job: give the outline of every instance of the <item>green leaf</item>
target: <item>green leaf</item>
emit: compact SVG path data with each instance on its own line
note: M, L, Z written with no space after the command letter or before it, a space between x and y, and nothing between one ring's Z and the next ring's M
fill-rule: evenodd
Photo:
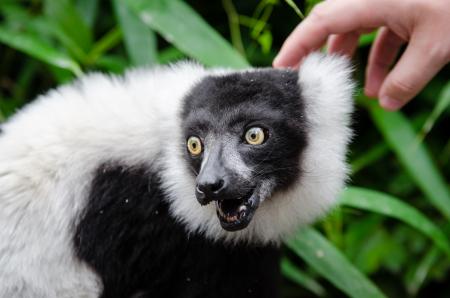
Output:
M123 36L127 53L131 60L133 65L149 65L157 63L157 44L156 35L149 29L147 25L143 23L135 13L130 10L126 3L122 0L113 0L115 13L123 33Z
M270 31L266 30L257 38L257 40L261 47L262 51L264 54L268 54L270 52L272 45L272 35Z
M81 17L72 2L67 0L46 0L44 3L44 7L45 13L53 23L63 31L64 31L68 38L72 39L74 43L80 46L85 52L89 51L92 45L92 35L90 30L87 25Z
M304 15L298 7L293 0L285 0L285 1L296 13L300 18L301 19L303 20L305 17Z
M64 31L60 26L55 25L53 21L46 17L38 17L30 21L27 25L28 31L32 32L31 30L32 28L37 31L40 39L44 39L45 35L49 35L59 41L62 46L67 49L71 56L80 61L84 61L87 55L84 49L74 40L68 35Z
M383 217L377 214L367 214L363 217L359 216L351 221L351 224L346 227L344 237L344 241L345 245L343 247L345 255L354 263L354 260L356 260L360 254L360 247L363 247L366 242L370 239L376 230L382 229L382 225ZM351 213L363 213L358 210L345 208L346 214Z
M448 78L444 75L445 76L440 76L438 75L433 78L417 96L417 98L423 99L426 102L431 106L436 104L436 99L439 98L439 97L445 86L448 82ZM450 109L448 109L445 111L449 116L450 114Z
M324 233L327 239L337 247L341 249L344 245L343 230L343 221L344 223L342 208L336 207L322 220L322 225Z
M30 91L33 90L33 80L36 76L38 71L41 66L36 60L30 59L23 67L16 80L14 88L13 87L12 97L23 104L25 100L34 95L29 94Z
M76 3L76 7L79 13L79 14L85 23L88 27L92 28L95 22L98 10L98 5L99 1L97 0L77 0Z
M158 52L158 62L162 64L166 64L172 62L182 59L186 57L181 51L176 48L172 46L170 46Z
M114 27L101 38L93 45L92 49L87 56L85 62L87 65L93 64L106 52L120 43L122 37L122 33L118 27Z
M353 175L354 175L361 170L370 165L376 162L383 157L389 152L389 147L383 142L378 144L374 145L367 151L359 157L355 159L351 162L352 174Z
M6 118L2 111L1 106L0 107L0 123L4 122Z
M421 130L419 137L419 141L422 141L431 130L437 120L445 110L449 107L450 103L450 82L448 82L443 89L439 96L438 95L437 103L429 117L428 117Z
M19 5L10 3L3 3L0 7L0 11L2 18L2 26L5 26L11 29L15 29L22 28L33 16L23 7Z
M375 273L384 265L384 261L389 258L392 254L393 242L389 234L382 228L378 228L380 229L373 230L360 244L357 248L357 253L353 259L351 259L352 263L363 273L369 275Z
M245 51L242 39L240 28L239 20L239 16L236 10L232 0L222 0L222 4L225 11L228 17L228 21L229 29L231 37L231 43L236 50L242 55L245 57Z
M420 261L413 271L409 272L406 279L406 286L408 293L412 296L416 296L422 285L423 285L433 266L439 260L440 254L440 250L435 247L430 249L427 253Z
M450 256L450 244L444 233L431 221L419 211L398 199L383 193L358 187L348 187L343 193L341 199L341 204L352 207L382 214L403 221L424 234L434 241L436 245Z
M290 280L296 283L302 287L310 291L316 295L321 297L325 295L326 293L325 289L315 280L302 271L294 264L287 258L282 258L281 263L281 270L284 276Z
M416 138L416 134L411 124L401 112L388 112L377 106L376 102L367 103L373 120L391 148L396 154L403 167L405 168L417 185L425 194L432 204L450 220L450 193L444 179L431 159L424 145L417 142Z
M248 62L221 36L209 25L190 7L182 1L178 0L154 0L150 1L142 0L126 0L125 2L140 16L141 20L164 37L166 40L191 57L197 59L202 63L209 66L224 66L238 68L244 68L249 66Z
M305 227L294 237L286 242L287 246L324 277L342 291L351 297L358 298L363 297L367 298L386 297L372 282L352 265L341 252L337 249L325 238L321 234L309 227Z
M27 33L20 33L8 30L0 26L0 42L25 53L49 64L57 67L71 71L74 75L80 76L82 72L78 64L65 54L60 52L38 37Z
M109 72L119 73L119 74L124 72L124 71L128 66L128 62L124 57L120 56L105 55L100 57L99 58L96 62L95 66L99 67L101 69L105 70Z
M4 120L5 120L16 112L18 108L19 108L25 103L21 100L19 100L15 98L4 98L0 97L0 109L3 119Z
M361 47L367 46L372 44L376 37L377 33L376 31L371 33L363 34L359 39L358 46Z

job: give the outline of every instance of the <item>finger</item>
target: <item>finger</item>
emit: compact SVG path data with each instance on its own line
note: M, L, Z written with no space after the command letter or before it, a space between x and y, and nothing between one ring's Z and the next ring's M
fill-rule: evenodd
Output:
M402 45L406 42L392 31L387 28L381 28L378 33L370 52L366 72L365 95L372 97L377 97L379 90L398 54Z
M343 34L336 35L332 35L328 40L328 53L335 53L345 55L349 57L353 56L354 53L358 45L358 42L360 35L358 32L351 32Z
M444 58L439 56L441 51L432 49L431 44L426 38L420 38L412 39L406 50L391 72L387 76L382 85L380 91L380 105L387 110L396 110L402 107L418 93L445 64ZM435 44L435 47L440 46Z
M308 17L298 25L291 35L287 38L273 64L276 67L281 67L292 66L296 64L306 55L310 52L319 48L324 44L329 35L346 33L362 29L378 27L384 25L387 12L385 10L391 5L383 5L383 1L361 0L343 0L341 1L326 1L316 5ZM393 1L385 1L387 3Z

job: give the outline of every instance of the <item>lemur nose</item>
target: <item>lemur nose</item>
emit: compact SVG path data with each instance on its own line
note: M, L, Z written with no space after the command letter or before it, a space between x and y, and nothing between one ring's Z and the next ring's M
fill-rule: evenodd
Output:
M225 181L221 178L216 178L218 179L211 180L199 181L197 185L196 193L198 199L202 199L211 200L216 199L220 197L224 190L226 185Z

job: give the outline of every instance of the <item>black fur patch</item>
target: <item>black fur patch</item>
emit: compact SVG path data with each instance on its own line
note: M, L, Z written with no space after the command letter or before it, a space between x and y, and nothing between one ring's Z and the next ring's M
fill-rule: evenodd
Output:
M304 116L304 106L299 88L297 71L285 70L266 69L262 70L207 77L195 86L187 97L181 115L186 138L193 135L198 136L202 141L206 141L206 135L213 134L215 141L225 135L230 133L234 136L226 141L236 143L236 150L240 155L246 166L259 175L252 180L272 179L276 181L275 189L284 189L293 183L301 173L300 159L307 142L306 134L307 124ZM246 130L254 126L262 127L267 130L269 136L264 144L256 146L250 146L244 142L243 138ZM195 170L199 172L203 156L193 157L186 153L187 159Z
M106 164L98 169L91 187L87 205L75 229L74 244L78 257L89 264L100 276L104 286L103 298L146 297L150 298L167 297L175 298L236 297L278 297L279 269L279 251L273 247L254 247L246 245L227 247L219 243L213 243L205 239L200 235L187 235L183 227L170 216L168 210L157 174L143 167L128 168L115 164Z

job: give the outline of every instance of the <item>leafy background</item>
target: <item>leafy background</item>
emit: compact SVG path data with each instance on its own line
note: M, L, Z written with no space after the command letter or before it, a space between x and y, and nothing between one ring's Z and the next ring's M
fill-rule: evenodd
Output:
M281 266L284 277L282 287L284 297L450 297L450 194L448 184L450 173L449 106L450 98L449 66L436 76L416 99L400 112L386 112L379 108L376 101L365 98L360 90L356 97L357 110L354 116L355 137L349 158L353 171L351 185L343 192L340 206L315 226L302 229L293 238L286 241ZM38 95L59 84L68 82L91 70L120 73L128 67L169 63L184 58L195 59L208 66L222 66L241 68L249 66L269 66L285 38L319 0L291 1L271 0L223 1L139 0L0 0L0 121L4 121L19 108ZM356 66L355 77L361 87L368 51L374 37L373 33L362 36L354 62Z

